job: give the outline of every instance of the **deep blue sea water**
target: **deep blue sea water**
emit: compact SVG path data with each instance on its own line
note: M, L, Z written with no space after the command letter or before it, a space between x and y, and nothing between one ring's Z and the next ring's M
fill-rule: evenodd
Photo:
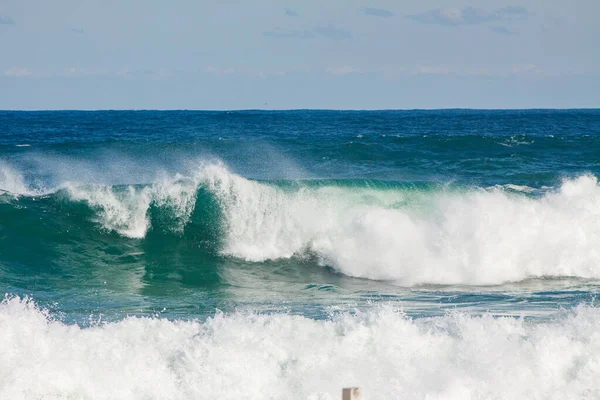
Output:
M600 288L600 110L566 110L322 111L209 111L0 112L0 291L7 293L0 309L0 398L101 399L291 398L336 399L342 386L362 386L366 398L600 398L600 313L595 298Z

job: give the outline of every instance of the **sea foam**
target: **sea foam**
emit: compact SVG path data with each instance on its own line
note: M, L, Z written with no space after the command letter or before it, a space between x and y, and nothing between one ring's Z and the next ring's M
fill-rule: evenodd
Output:
M14 297L5 299L0 306L0 398L13 399L240 399L339 399L341 387L356 386L362 387L366 399L500 399L537 398L541 399L596 398L600 397L600 334L596 331L600 320L600 310L586 306L580 306L553 321L535 323L513 318L477 317L456 313L441 317L410 319L400 311L385 307L357 314L341 313L324 320L281 314L264 315L241 313L227 315L218 313L205 321L171 321L159 318L127 318L119 322L100 324L85 328L56 321L32 302Z

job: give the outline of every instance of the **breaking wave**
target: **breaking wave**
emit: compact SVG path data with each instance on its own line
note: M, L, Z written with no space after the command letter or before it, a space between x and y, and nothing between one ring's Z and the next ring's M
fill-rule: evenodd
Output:
M513 186L485 188L359 180L263 181L248 179L232 172L221 162L200 163L186 174L162 174L151 184L127 185L105 185L64 182L52 191L40 192L28 187L21 175L6 167L1 168L0 189L6 192L3 210L6 219L16 206L33 208L44 206L45 218L61 218L66 214L76 214L76 207L87 207L78 223L109 234L117 234L126 239L144 240L150 233L161 233L196 240L207 229L218 232L215 238L201 242L222 256L256 262L293 257L308 258L348 276L388 281L407 286L422 284L496 284L539 277L567 277L600 278L600 190L596 176L586 175L564 181L560 187L537 193L535 189Z

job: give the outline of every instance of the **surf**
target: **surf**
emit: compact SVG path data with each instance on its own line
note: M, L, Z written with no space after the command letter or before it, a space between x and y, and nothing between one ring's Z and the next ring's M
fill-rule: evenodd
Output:
M169 320L158 316L145 318L129 317L117 322L96 322L86 327L62 322L59 317L26 298L7 297L0 304L0 364L2 368L0 398L47 398L132 399L166 398L175 399L204 398L279 398L336 399L344 386L359 385L369 398L411 397L416 398L546 398L551 399L597 397L600 393L596 384L599 371L600 344L596 328L600 320L600 310L582 304L548 321L533 323L517 318L498 318L457 313L417 320L407 317L402 310L386 306L376 307L364 312L335 312L321 320L286 314L264 314L248 312L219 313L202 320Z

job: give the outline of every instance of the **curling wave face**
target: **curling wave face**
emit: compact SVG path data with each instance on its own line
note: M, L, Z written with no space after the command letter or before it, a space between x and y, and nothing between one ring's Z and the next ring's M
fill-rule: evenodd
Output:
M187 240L197 240L210 231L212 236L198 244L215 253L251 262L261 262L295 257L310 259L348 276L389 281L399 285L440 284L489 285L542 277L600 278L600 189L595 175L585 175L563 181L562 186L541 191L516 185L486 188L363 180L261 181L251 180L232 172L222 162L201 162L185 173L160 175L152 184L124 185L85 184L67 181L50 190L28 186L19 172L5 165L0 169L1 211L5 222L22 212L39 213L45 220L67 215L81 217L71 220L85 230L93 229L104 234L117 234L124 238L143 240L150 234L158 232Z

